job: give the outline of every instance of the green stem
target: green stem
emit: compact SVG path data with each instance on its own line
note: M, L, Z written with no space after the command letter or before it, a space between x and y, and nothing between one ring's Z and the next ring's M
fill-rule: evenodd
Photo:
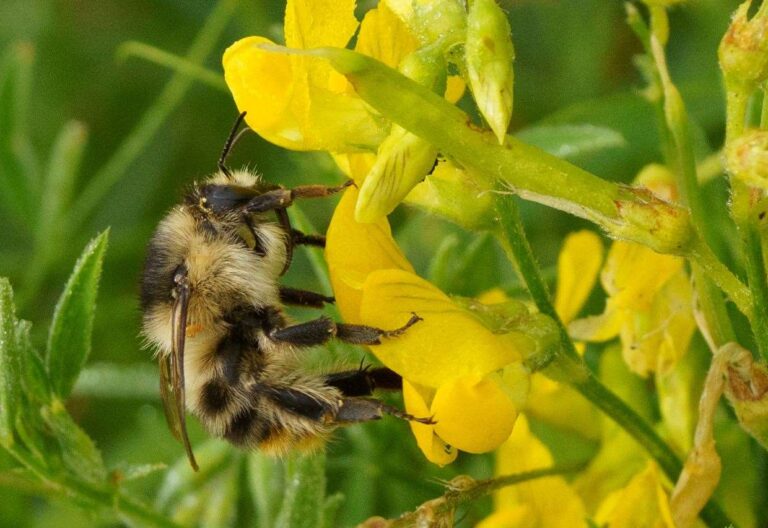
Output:
M188 76L213 88L229 94L229 92L221 74L213 71L189 60L153 46L138 41L130 41L122 44L118 49L116 54L119 59L123 59L134 56L165 67Z
M135 499L126 496L115 489L100 487L66 475L58 477L49 474L47 469L36 460L20 449L13 448L8 451L12 456L52 490L66 497L75 496L79 499L110 511L114 511L118 516L123 515L128 517L141 526L164 528L180 528L180 526L156 511L144 505Z
M711 223L707 215L696 171L696 163L689 128L689 120L684 103L668 72L664 50L659 40L651 35L648 47L653 57L663 95L663 105L664 121L658 125L664 130L668 143L666 150L670 156L666 163L675 168L683 203L690 209L692 223L697 236L691 253L700 255L699 259L692 261L692 270L699 299L699 305L715 347L719 347L736 338L721 293L712 286L713 279L720 285L739 282L719 260L709 246L714 237L711 231ZM735 302L750 319L754 313L749 299L733 298L738 292L733 290L733 286L725 287L721 286L723 290L729 292ZM710 274L704 272L704 262L708 263ZM754 291L752 297L754 303Z
M75 202L68 219L70 231L76 230L98 206L109 191L125 174L135 160L151 141L171 113L179 104L193 82L193 78L186 71L178 71L171 78L153 104L144 114L141 119L110 159L94 176ZM235 10L240 0L221 0L208 17L205 24L191 46L184 60L199 66L212 51Z
M539 311L550 316L558 324L564 346L545 373L561 381L567 382L611 418L638 442L659 465L670 480L676 481L682 469L682 464L674 452L659 436L654 429L623 401L600 382L590 371L577 352L574 345L557 313L526 237L514 198L499 196L496 201L500 222L500 240L511 261L515 264ZM702 512L702 517L710 527L728 526L729 521L717 504L710 500Z
M604 180L565 161L509 136L505 145L501 146L492 134L478 131L464 112L441 97L373 59L348 50L325 48L304 51L271 46L270 51L314 55L328 59L336 70L345 75L353 85L358 95L383 115L415 134L427 140L459 165L472 171L482 188L498 190L496 182L503 182L504 191L512 192L525 199L535 201L595 222L612 236L640 243L662 253L673 253L696 260L700 254L691 252L689 244L694 239L687 211L673 204L650 199L647 193ZM709 261L708 265L721 271L713 279L737 304L740 310L751 311L750 291L723 267Z
M762 249L763 241L757 223L758 219L755 213L752 188L730 172L731 194L731 213L738 230L747 278L751 293L751 308L754 314L750 321L759 354L768 362L768 276ZM726 152L733 141L743 134L747 122L746 111L749 98L749 89L742 85L726 81ZM761 127L765 125L768 114L765 107L766 97L764 97L761 119Z

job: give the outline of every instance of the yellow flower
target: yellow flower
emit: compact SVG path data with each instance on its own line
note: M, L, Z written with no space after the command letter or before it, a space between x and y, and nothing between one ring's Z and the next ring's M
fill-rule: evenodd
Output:
M359 221L373 222L391 212L417 183L429 173L435 162L437 151L432 145L380 116L361 99L344 77L336 72L325 59L289 51L325 47L345 47L359 26L354 14L355 3L350 0L335 2L324 0L288 0L285 18L285 49L262 37L246 37L228 47L223 58L225 79L239 109L247 112L246 121L251 128L267 140L283 147L296 150L324 150L333 154L341 169L356 181L361 190L356 216ZM447 76L445 32L452 27L454 42L462 34L465 14L454 0L443 0L440 5L452 8L451 16L432 2L421 2L414 7L395 0L382 0L376 8L368 11L358 29L355 50L376 59L440 93L453 103L462 96L465 85L459 76ZM433 32L447 24L445 31Z
M388 133L389 123L375 114L353 91L344 77L335 72L326 61L311 57L280 52L268 38L248 36L229 47L223 57L225 79L239 109L247 112L246 121L251 128L270 142L295 150L325 150L335 152L374 150ZM285 24L285 43L288 48L305 49L328 46L345 48L359 26L354 16L355 0L289 0L286 7ZM368 13L360 29L356 49L395 67L404 56L416 48L415 38L401 21L383 6Z
M643 377L652 372L667 374L686 351L695 327L692 308L692 289L684 267L684 258L662 254L635 243L618 241L613 243L601 275L601 282L608 295L605 309L602 314L575 321L569 325L569 332L574 338L589 341L604 341L620 335L624 357L631 369ZM674 189L669 182L672 176L664 166L652 165L642 171L637 181L648 186L656 195L665 200L674 199Z
M494 513L477 525L477 528L525 528L530 527L567 528L586 527L586 510L580 498L563 477L552 476L532 480L504 488L494 494ZM553 458L546 446L537 439L530 430L526 418L521 415L511 436L501 447L497 453L495 472L496 476L509 475L539 469L550 468L553 464Z
M656 465L648 462L646 469L634 476L630 482L623 488L613 493L606 498L598 509L595 518L596 523L614 528L675 528L670 508L668 493L662 484L662 478Z
M411 424L417 442L428 459L438 464L449 463L456 455L456 449L476 453L493 450L509 436L527 391L527 374L521 363L523 349L536 347L533 339L514 331L498 335L489 329L480 318L415 273L392 238L386 219L364 224L355 221L354 213L358 192L350 187L344 194L335 212L327 233L326 257L338 306L345 321L383 328L398 328L415 312L424 319L399 337L375 346L371 349L383 363L403 377L405 406L408 412L415 415L434 417L435 425Z

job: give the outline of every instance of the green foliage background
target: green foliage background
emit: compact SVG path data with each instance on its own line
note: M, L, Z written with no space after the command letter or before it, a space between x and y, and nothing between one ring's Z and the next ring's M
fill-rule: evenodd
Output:
M0 4L0 190L0 276L8 276L17 294L17 317L33 322L32 341L42 351L55 304L82 248L99 232L111 227L98 298L91 355L66 407L100 449L108 469L136 464L174 463L183 453L166 428L159 402L154 361L138 339L140 320L136 293L145 245L157 222L190 182L211 173L237 110L226 92L195 81L175 108L157 98L174 73L164 67L118 52L126 41L138 41L183 56L215 7L213 3L175 0L101 1L3 0ZM625 23L622 3L599 0L502 1L509 13L516 47L514 129L535 136L532 126L587 123L611 128L623 135L624 143L606 149L576 148L568 159L607 179L629 182L642 165L661 158L652 108L636 92L643 84L631 58L642 49ZM393 517L441 493L438 481L466 472L477 478L491 476L491 458L465 455L451 467L440 470L425 463L404 423L385 420L340 431L328 449L327 494L343 493L338 524L346 527L375 514ZM724 112L716 49L737 1L699 0L672 12L669 65L698 127L695 132L701 158L722 142ZM392 219L396 234L419 272L454 294L473 295L501 281L513 292L517 282L492 242L411 210L398 210ZM0 527L112 526L116 519L79 507L14 470L17 464L0 450ZM288 153L250 134L241 141L231 159L231 166L246 165L285 186L341 180L329 159L312 153ZM280 41L283 1L242 0L213 44L203 65L220 74L220 56L227 45L244 35L261 34ZM81 195L127 141L136 140L135 126L152 107L170 112L150 140L138 146L125 171L83 213ZM523 211L532 245L544 267L552 269L563 234L582 226L579 220L540 206L525 203ZM244 512L237 524L252 526L258 502L246 504L261 485L267 497L281 493L281 479L253 482L254 476L271 472L232 455L230 481L252 492L232 495ZM540 426L561 463L585 459L596 446ZM304 252L284 280L292 286L323 289ZM152 503L163 478L162 470L124 485ZM301 205L314 227L322 232L334 206L328 201ZM489 510L489 500L472 507L463 522L467 527ZM564 138L539 131L539 143L557 145ZM200 447L206 437L192 419L192 443ZM712 206L723 198L714 184ZM358 362L363 351L345 353Z

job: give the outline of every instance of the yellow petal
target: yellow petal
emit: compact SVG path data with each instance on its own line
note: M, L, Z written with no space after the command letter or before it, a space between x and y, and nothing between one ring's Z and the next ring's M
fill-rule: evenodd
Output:
M627 310L618 310L611 307L609 298L609 304L603 314L587 317L573 321L568 326L568 333L572 338L584 341L597 342L605 341L613 338L618 335L625 320L628 315Z
M594 520L601 525L607 525L613 528L676 528L672 520L667 493L663 489L659 472L655 465L649 464L646 469L634 477L626 487L608 496L598 510Z
M369 107L355 94L346 91L345 84L334 81L338 76L327 62L320 58L285 54L281 49L270 48L273 44L262 37L249 37L236 42L225 51L223 58L225 79L239 110L247 112L246 121L253 130L269 141L283 147L296 150L323 150L342 152L374 149L386 136L388 124L384 119L373 114Z
M449 444L460 450L472 453L483 453L495 449L507 439L512 431L518 413L510 398L493 377L483 377L476 375L471 375L446 383L437 389L431 407L436 422L435 432Z
M249 126L260 134L274 134L278 128L287 130L299 127L295 116L291 115L290 108L293 98L294 80L290 57L283 54L266 52L259 45L274 43L263 37L247 37L232 44L223 54L223 63L225 79L239 109L246 109Z
M624 308L640 310L647 310L656 294L671 276L683 267L683 259L675 256L659 254L644 246L629 242L618 241L613 243L608 255L602 275L602 283L617 308Z
M398 126L393 126L391 132L379 147L375 163L361 185L356 211L356 219L361 222L372 222L392 212L418 182L424 179L434 165L438 150L419 137Z
M448 75L447 80L445 93L444 95L445 99L452 103L456 103L463 95L466 89L466 84L462 77L458 75Z
M537 522L523 525L557 528L585 527L586 513L584 506L576 493L563 478L554 476L532 480L502 489L494 495L494 508L498 511L518 504L527 506ZM498 449L495 476L509 475L537 469L547 468L553 466L553 459L547 448L531 432L526 419L522 414L518 419L510 438Z
M353 180L358 187L361 185L364 178L368 173L376 160L376 154L362 152L360 153L350 153L340 154L332 153L332 157L339 168L343 173Z
M534 528L537 526L534 512L527 505L511 505L494 512L474 526L476 528Z
M446 295L433 285L411 272L395 269L386 269L371 272L364 285L360 314L364 324L386 329L395 329L405 324L414 312L424 319L399 337L384 340L382 344L374 346L372 350L383 363L405 378L426 386L436 388L455 379L471 375L483 376L508 364L520 360L520 354L509 342L492 333L471 314L458 306Z
M555 310L566 325L577 315L593 288L602 262L603 254L603 247L598 235L588 230L583 230L570 234L566 238L558 258L557 275L557 283L555 299Z
M636 311L626 321L621 332L623 355L625 360L632 370L639 375L646 376L651 372L668 373L686 352L695 328L695 321L693 315L692 299L693 293L687 276L682 270L670 279L654 297L651 307L646 311Z
M403 59L417 48L418 43L414 35L398 16L384 3L380 3L378 7L369 11L365 16L361 25L355 49L359 52L377 59L393 69L397 69Z
M440 466L443 466L452 462L456 459L458 452L454 447L448 445L436 434L433 426L410 421L409 424L419 447L429 461ZM435 391L403 380L403 395L406 411L413 416L422 417L431 416L432 412L429 406Z
M395 242L392 237L388 221L384 217L375 223L363 224L357 223L354 219L354 211L358 193L355 188L347 188L334 213L328 229L325 256L337 305L344 320L350 323L360 323L360 305L362 297L362 287L369 273L375 270L392 268L413 271L412 267ZM401 326L404 322L395 326Z
M328 46L335 47L345 47L356 30L358 23L354 16L355 0L289 0L286 7L285 20L285 40L288 47L304 49L308 48Z

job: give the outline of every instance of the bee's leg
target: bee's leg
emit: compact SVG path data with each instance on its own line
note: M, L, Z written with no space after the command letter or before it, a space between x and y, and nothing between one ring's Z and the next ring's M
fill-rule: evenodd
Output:
M279 286L280 299L282 303L315 308L322 308L326 303L331 304L335 302L334 298L330 297L314 292L287 287L283 286Z
M343 184L338 186L311 185L299 186L292 189L275 189L264 193L254 197L244 205L243 210L248 213L262 213L289 207L295 199L326 197L336 193L353 184L352 180L349 180Z
M322 317L308 322L273 330L268 333L270 339L298 346L313 346L323 344L333 337L345 342L353 344L371 345L380 344L383 337L389 338L398 336L405 332L408 328L422 319L413 313L408 322L401 327L393 330L385 330L369 326L337 323L327 317Z
M295 229L291 229L292 244L297 245L307 245L315 247L324 248L326 243L326 238L322 235L307 235L300 231Z
M325 380L326 384L337 388L346 396L367 396L371 395L374 389L393 390L402 390L402 379L400 375L389 369L384 367L374 368L364 367L359 369L334 373L326 375Z
M341 400L341 405L335 408L330 404L300 390L287 387L262 387L258 390L286 411L314 420L336 425L376 420L385 415L389 415L406 420L427 424L436 423L430 418L417 418L394 407L372 398L366 398L346 397Z
M413 421L424 424L429 425L435 424L431 417L428 418L416 417L399 409L372 398L356 398L344 398L341 405L338 409L333 417L333 422L341 424L348 423L362 422L380 419L384 415L390 415L408 421Z

